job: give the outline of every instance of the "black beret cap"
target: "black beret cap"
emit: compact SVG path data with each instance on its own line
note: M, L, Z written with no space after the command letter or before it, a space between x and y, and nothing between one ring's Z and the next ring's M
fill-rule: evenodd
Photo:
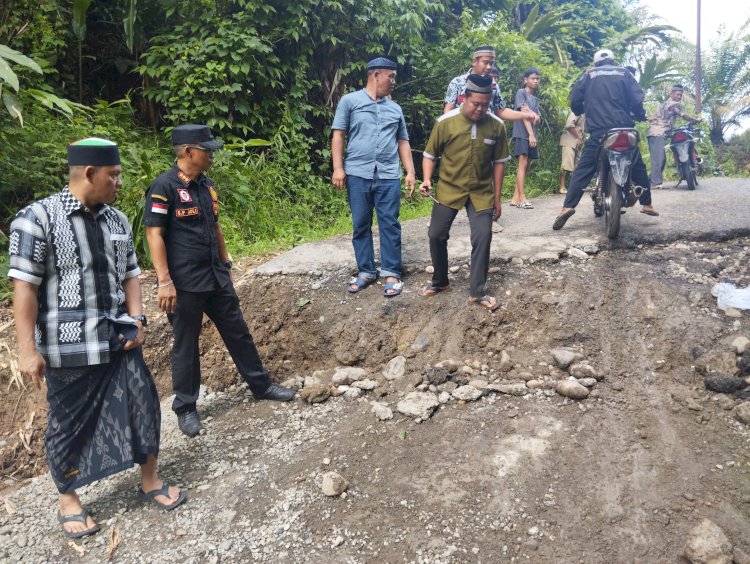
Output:
M223 146L223 142L216 140L213 135L209 127L205 125L189 124L176 127L172 131L172 139L173 145L185 145L196 144L212 150L218 149Z
M396 70L398 65L393 61L385 57L378 57L373 59L368 62L367 67L368 71L371 70L381 69Z
M69 144L67 150L68 166L109 166L121 164L117 143L104 139L92 137L80 140Z

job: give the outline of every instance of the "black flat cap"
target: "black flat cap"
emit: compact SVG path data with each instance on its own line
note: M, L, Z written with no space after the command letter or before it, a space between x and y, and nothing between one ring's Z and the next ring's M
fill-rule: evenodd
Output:
M172 139L173 145L185 145L196 144L212 150L218 149L223 146L223 142L216 140L213 135L210 128L206 125L189 124L176 127L172 131Z

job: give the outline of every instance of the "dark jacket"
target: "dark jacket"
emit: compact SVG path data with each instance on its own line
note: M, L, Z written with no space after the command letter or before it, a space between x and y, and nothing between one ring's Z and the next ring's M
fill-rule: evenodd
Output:
M647 119L643 105L644 92L629 71L616 65L601 65L587 70L574 85L570 93L570 107L576 115L586 114L586 129L595 138L601 138L608 129L622 127L634 127L634 120L642 121Z

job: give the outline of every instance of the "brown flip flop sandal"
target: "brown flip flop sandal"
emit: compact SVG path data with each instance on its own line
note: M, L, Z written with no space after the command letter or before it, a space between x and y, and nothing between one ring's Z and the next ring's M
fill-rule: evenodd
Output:
M469 297L469 302L480 306L490 311L494 311L501 306L501 302L492 296L485 295L478 298ZM493 298L495 301L494 305L492 302Z
M555 220L552 227L553 230L560 230L566 223L570 217L575 214L575 209L571 208L564 212L559 215Z
M419 294L423 297L430 297L438 294L444 292L449 292L451 288L450 285L442 286L430 285L422 290Z

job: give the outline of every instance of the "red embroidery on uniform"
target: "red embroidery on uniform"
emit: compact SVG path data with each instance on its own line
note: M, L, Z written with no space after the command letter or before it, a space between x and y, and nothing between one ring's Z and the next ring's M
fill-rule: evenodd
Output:
M191 180L191 178L181 171L178 171L177 175L183 182L186 186L190 184Z
M188 190L186 189L178 188L177 190L180 198L180 201L184 203L192 203L193 201L191 196Z
M175 214L177 218L181 218L195 216L199 215L199 207L193 207L191 208L179 208L175 210Z
M213 186L209 186L209 190L212 201L217 202L218 202L219 196L218 198L218 193L214 186L212 185Z

